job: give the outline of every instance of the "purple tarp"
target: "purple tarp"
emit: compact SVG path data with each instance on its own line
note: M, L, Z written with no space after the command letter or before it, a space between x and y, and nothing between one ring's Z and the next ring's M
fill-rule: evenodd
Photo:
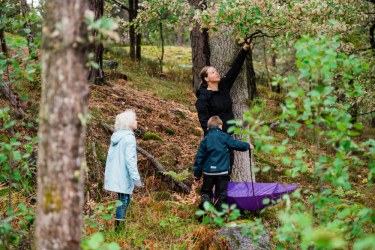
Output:
M264 205L262 201L266 198L276 201L278 199L284 194L288 193L292 193L298 186L297 184L287 185L288 184L270 183L262 183L240 182L229 182L228 187L228 204L236 204L238 209L245 210L249 210L253 211L260 210L267 206L272 204L272 203ZM254 186L254 192L252 191Z

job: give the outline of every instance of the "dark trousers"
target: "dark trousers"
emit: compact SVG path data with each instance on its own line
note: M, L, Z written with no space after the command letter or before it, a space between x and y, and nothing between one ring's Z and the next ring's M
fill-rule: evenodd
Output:
M203 184L201 190L202 201L199 207L202 211L204 209L203 207L203 203L207 201L212 203L213 194L213 190L215 187L215 198L216 198L213 202L214 205L217 211L222 211L222 204L227 202L227 188L229 180L229 176L218 176L204 175L203 178Z

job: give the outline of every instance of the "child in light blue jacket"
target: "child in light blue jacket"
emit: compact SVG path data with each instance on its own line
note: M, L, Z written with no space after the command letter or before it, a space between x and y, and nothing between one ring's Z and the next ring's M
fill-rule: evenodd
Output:
M137 167L137 162L136 139L133 131L137 128L136 113L132 110L126 110L126 111L116 116L115 127L115 131L111 137L111 142L106 161L105 174L104 189L118 193L118 198L122 203L122 205L117 207L116 214L115 227L116 231L124 227L125 216L127 207L130 202L130 196L133 192L134 186L142 186L139 173Z

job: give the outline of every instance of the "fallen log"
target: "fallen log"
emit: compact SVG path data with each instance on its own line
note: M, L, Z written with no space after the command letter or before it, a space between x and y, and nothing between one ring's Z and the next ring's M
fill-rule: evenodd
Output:
M169 175L164 175L165 172L167 172L163 166L154 156L144 149L138 146L137 147L137 151L146 157L158 170L160 172L165 176L168 177L180 187L184 192L189 193L190 193L191 189L191 188L182 182L176 179ZM101 126L107 130L108 132L113 133L114 131L114 129L109 125L101 123Z
M16 113L21 117L27 116L24 110L20 107L19 100L17 100L17 98L13 93L8 84L4 81L3 82L1 85L0 83L1 91L4 95L16 109Z

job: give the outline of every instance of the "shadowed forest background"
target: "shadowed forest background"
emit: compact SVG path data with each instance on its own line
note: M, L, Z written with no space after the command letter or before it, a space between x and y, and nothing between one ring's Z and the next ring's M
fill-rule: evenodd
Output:
M375 109L374 103L375 49L375 2L371 0L233 0L229 1L171 0L75 0L66 1L45 0L0 0L0 212L0 249L375 249L374 191ZM200 185L194 185L192 169L198 147L203 135L195 106L196 98L195 92L200 86L199 72L206 64L217 68L223 76L247 37L251 40L251 47L241 72L231 92L236 121L232 121L235 138L252 143L255 148L251 156L239 153L231 179L237 182L250 182L250 164L252 164L256 182L298 184L296 191L261 211L251 212L228 207L221 213L210 207L198 212ZM126 109L132 109L137 113L138 128L135 132L138 152L138 167L144 186L135 190L127 212L125 229L119 233L114 230L114 214L117 196L103 189L105 164L115 117ZM197 221L197 215L205 215L203 223Z

